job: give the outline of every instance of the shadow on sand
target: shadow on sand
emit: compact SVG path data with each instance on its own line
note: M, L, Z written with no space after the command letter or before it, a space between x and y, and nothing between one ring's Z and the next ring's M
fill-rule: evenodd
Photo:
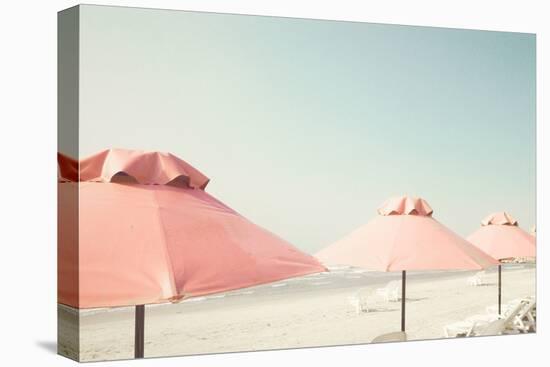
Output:
M40 340L42 341L36 341L36 345L51 353L56 354L57 354L57 343L54 341L46 341Z

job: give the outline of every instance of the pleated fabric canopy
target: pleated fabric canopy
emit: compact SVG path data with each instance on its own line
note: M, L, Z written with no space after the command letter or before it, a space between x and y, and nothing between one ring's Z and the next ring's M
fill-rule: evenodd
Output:
M519 227L518 222L508 212L497 212L491 214L482 220L481 227L466 238L473 244L496 259L501 260L512 258L527 257L536 257L536 242L535 237Z
M503 260L518 258L536 258L536 240L534 236L528 233L519 227L518 222L508 212L497 212L489 215L481 221L481 227L466 238L473 244L496 259ZM498 313L501 314L502 294L502 265L499 263L498 272Z
M482 269L497 264L494 259L443 225L432 217L433 211L430 206L424 199L406 196L402 196L389 199L378 208L378 215L366 224L317 253L316 257L324 263L334 265L351 265L380 271L423 270Z
M58 297L60 303L79 308L122 306L156 303L236 289L326 270L316 259L298 250L286 241L253 223L204 191L209 179L186 162L170 154L151 152L111 149L96 154L79 162L60 154L58 158L60 228L58 237L59 281ZM79 204L75 213L75 199Z
M496 265L497 261L437 221L432 217L433 211L429 204L422 198L403 196L389 199L377 209L379 215L347 236L317 253L316 257L326 265L348 265L386 272L397 271L402 271L401 324L401 330L405 332L405 302L406 270L413 270L482 269Z

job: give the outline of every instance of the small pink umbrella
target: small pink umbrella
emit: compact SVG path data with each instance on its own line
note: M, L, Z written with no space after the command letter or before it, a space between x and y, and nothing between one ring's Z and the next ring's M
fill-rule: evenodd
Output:
M536 241L534 236L528 233L519 227L517 221L511 215L506 212L496 212L488 216L482 220L480 228L466 238L473 244L499 261L515 258L532 258L536 257ZM498 268L498 312L501 313L501 284L502 270L500 262Z
M143 304L180 300L184 298L231 290L327 270L314 258L299 251L286 241L251 222L204 191L208 178L184 161L170 154L113 149L99 153L79 162L59 154L59 215L58 270L59 274L58 297L60 303L79 308L104 307L136 305L136 334L141 340L136 339L136 357L143 357Z
M315 256L325 264L342 265L346 264L384 272L395 271L402 271L402 299L401 330L405 332L405 296L406 270L481 269L499 264L498 262L441 224L432 217L433 210L426 201L420 198L402 196L387 200L378 210L379 215L347 236L318 252Z

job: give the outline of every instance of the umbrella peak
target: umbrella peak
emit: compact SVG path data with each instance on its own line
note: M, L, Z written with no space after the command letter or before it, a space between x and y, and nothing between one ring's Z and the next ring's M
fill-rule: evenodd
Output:
M385 216L392 215L409 215L428 216L432 216L433 210L429 204L423 198L404 195L403 196L393 197L385 201L378 209L378 214Z
M481 222L482 226L495 225L505 225L518 226L518 221L508 213L504 211L500 212L496 212L491 214L484 218Z
M90 156L79 161L62 153L58 153L58 179L62 182L82 182L86 181L95 182L117 182L122 177L130 177L132 181L139 184L158 185L164 185L169 184L182 185L194 188L204 189L209 182L209 178L188 163L173 154L164 152L123 149L108 149Z

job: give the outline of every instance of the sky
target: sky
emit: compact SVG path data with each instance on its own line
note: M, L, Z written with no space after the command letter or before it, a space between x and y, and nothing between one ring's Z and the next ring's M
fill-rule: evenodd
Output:
M377 207L389 197L406 194L424 198L434 209L433 217L464 237L479 227L481 219L492 212L507 210L525 230L534 225L536 212L535 81L535 35L530 34L387 25L352 22L215 14L100 6L81 6L80 37L80 152L81 158L111 147L172 152L211 177L207 191L254 222L288 240L302 250L313 254L375 217Z

